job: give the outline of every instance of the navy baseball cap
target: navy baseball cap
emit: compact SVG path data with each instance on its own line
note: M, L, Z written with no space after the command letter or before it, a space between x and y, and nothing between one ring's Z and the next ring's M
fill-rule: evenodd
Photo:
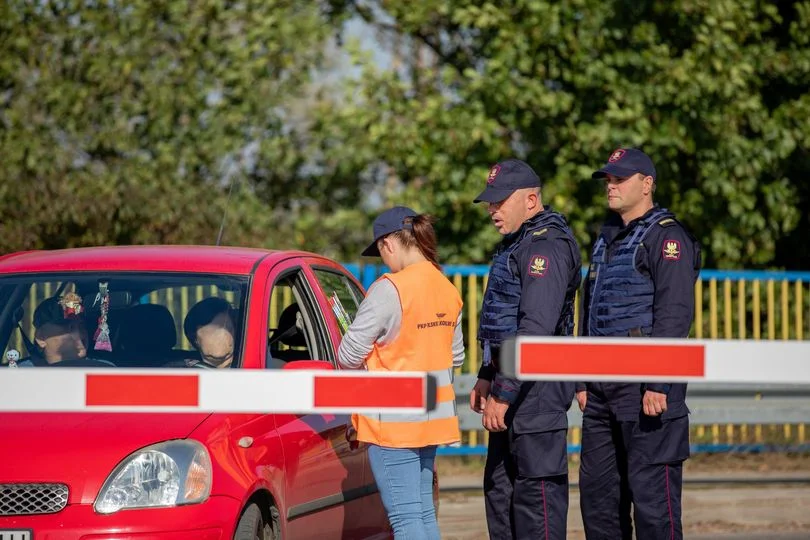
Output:
M406 218L419 216L416 212L409 208L401 206L396 206L385 211L376 218L373 223L373 231L374 239L371 243L361 254L361 256L380 256L377 246L377 242L380 238L397 231L408 228L413 228L410 223L405 223Z
M63 326L68 324L73 320L79 320L83 311L82 300L79 295L73 293L69 293L62 297L50 297L41 302L35 310L33 316L34 328L40 328L46 324L53 324Z
M509 159L495 165L490 169L486 187L473 202L475 203L482 202L495 203L503 201L518 189L537 187L541 187L540 179L534 170L525 162L517 159Z
M603 178L610 174L621 178L625 178L634 174L639 173L650 176L656 181L656 171L653 163L650 157L640 150L633 148L620 148L612 152L606 164L597 171L592 174L592 178L596 179Z

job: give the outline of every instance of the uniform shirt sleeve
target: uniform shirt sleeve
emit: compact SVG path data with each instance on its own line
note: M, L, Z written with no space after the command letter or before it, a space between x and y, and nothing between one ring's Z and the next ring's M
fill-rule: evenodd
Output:
M375 343L389 343L397 336L401 324L402 308L398 293L395 286L387 279L382 279L374 283L369 289L358 310L352 323L343 337L338 350L338 361L341 367L348 369L358 369L362 368Z
M582 287L580 296L581 300L580 307L580 317L578 327L578 336L587 336L589 332L588 328L589 312L591 290L590 289L591 282L590 277L590 268L589 268ZM587 390L586 382L582 381L576 383L575 387L575 391L578 392Z
M589 332L588 325L591 292L590 288L591 284L590 273L590 267L588 273L585 277L581 292L580 314L580 318L578 326L578 336L587 336Z
M571 273L575 264L570 245L565 238L550 238L525 241L513 252L510 262L514 271L520 276L521 286L521 294L518 315L518 335L550 336L554 334L565 299L565 295L571 278ZM520 380L505 377L498 372L493 383L492 392L495 397L512 403L517 398L520 387Z
M668 227L658 227L645 243L647 257L646 268L655 285L653 312L653 324L652 337L663 337L680 338L687 337L693 320L695 306L694 291L699 269L699 252L690 236L679 226L675 225ZM644 262L640 265L644 271Z
M653 322L652 337L687 338L693 320L695 307L694 292L700 266L700 247L678 223L668 227L655 227L644 241L646 250L642 254L638 269L648 272L655 285L653 309ZM647 389L664 393L668 392L671 385L666 383L652 383L647 385Z
M465 349L463 339L462 318L463 312L459 312L454 334L452 347L453 367L457 368L462 366L465 359Z
M477 378L492 382L496 376L497 370L493 364L485 365L482 364L479 368ZM497 352L493 351L493 356ZM499 349L496 351L499 352Z

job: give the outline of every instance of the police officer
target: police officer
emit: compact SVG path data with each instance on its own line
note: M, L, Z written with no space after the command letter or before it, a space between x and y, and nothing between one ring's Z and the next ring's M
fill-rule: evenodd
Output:
M578 245L563 216L542 205L540 178L524 161L509 159L491 167L485 189L474 202L486 202L493 224L504 237L494 254L480 317L478 336L483 348L483 364L471 396L471 409L483 414L483 425L490 432L488 452L484 475L485 504L489 534L493 539L530 538L565 539L568 501L567 450L567 411L574 399L575 384L567 382L520 382L501 375L498 369L501 342L506 338L516 335L573 335L575 293L581 282L581 260Z
M689 457L689 412L685 402L686 384L647 383L588 383L577 387L577 400L584 411L580 477L581 508L587 539L632 539L631 503L638 539L682 539L681 510L682 463ZM584 294L582 335L684 338L689 333L694 311L694 286L700 268L700 247L670 211L653 204L657 172L651 159L637 148L620 148L613 152L604 166L592 175L604 181L610 214L594 246Z

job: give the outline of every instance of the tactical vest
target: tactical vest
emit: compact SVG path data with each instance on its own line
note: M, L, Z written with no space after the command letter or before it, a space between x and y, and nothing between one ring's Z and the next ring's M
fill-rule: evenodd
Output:
M546 210L522 226L511 243L503 243L494 255L489 274L488 283L483 302L478 331L478 337L483 349L483 365L489 365L492 357L491 348L499 345L503 340L516 334L518 329L518 315L521 292L520 272L513 271L509 263L511 255L526 237L547 228L559 230L574 240L573 234L562 216L558 213ZM554 335L572 335L574 324L574 299L575 291L568 291L561 315Z
M641 335L647 336L651 335L653 324L653 305L655 288L651 277L638 271L635 264L637 252L648 232L662 219L675 216L666 209L658 208L637 222L632 229L620 242L609 261L607 259L607 243L604 236L600 236L594 247L589 278L591 282L588 327L589 336L629 336L633 330L640 330Z

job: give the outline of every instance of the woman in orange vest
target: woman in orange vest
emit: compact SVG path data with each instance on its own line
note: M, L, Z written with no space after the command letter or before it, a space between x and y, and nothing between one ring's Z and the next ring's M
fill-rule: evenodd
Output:
M437 259L437 244L431 218L404 207L394 207L378 216L373 225L374 240L361 255L380 256L391 271L380 277L369 289L341 343L338 356L343 368L391 371L425 371L437 378L437 409L424 414L355 414L352 419L358 440L367 443L371 467L396 539L421 540L439 540L440 536L433 503L433 474L437 445L459 442L460 436L453 383L453 369L463 363L465 353L461 325L462 300L457 290L442 272Z

